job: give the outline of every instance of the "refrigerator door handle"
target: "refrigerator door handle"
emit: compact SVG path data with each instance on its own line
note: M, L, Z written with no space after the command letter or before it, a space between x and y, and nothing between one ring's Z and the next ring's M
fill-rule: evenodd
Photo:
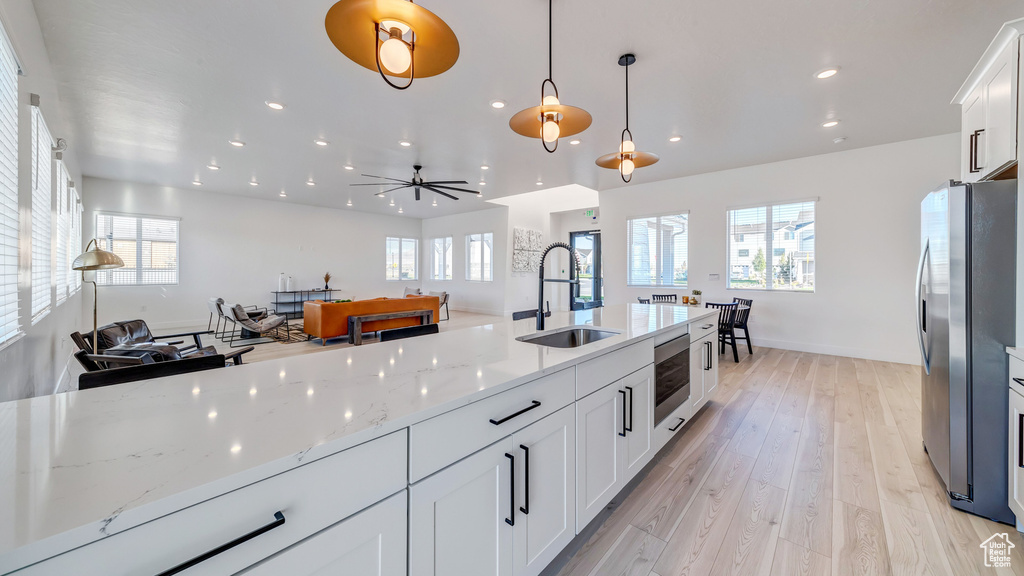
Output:
M917 329L918 341L925 371L925 374L930 374L930 363L925 345L923 327L923 313L922 286L924 270L930 248L930 241L926 237L925 245L920 258L917 274L916 300L915 304L917 321Z

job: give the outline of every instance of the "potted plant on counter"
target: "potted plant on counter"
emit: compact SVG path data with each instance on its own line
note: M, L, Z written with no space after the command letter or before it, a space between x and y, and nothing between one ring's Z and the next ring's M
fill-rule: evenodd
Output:
M688 303L692 306L699 306L701 298L702 291L700 290L694 289Z

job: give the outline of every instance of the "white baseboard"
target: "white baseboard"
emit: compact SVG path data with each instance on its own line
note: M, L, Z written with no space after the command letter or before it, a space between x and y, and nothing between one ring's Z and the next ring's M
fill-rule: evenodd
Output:
M151 330L158 331L163 331L175 329L188 329L200 327L201 328L203 324L209 322L208 316L207 318L188 320L175 321L151 323L147 323Z
M497 311L492 309L482 308L467 307L461 306L458 307L454 306L450 306L451 311L465 312L478 314L499 316L502 315L501 311Z
M913 354L909 355L884 351L858 348L834 346L825 344L784 341L753 338L752 343L755 348L760 347L774 348L795 351L880 361L916 365L920 365L920 358ZM738 341L737 346L741 347L745 346L745 341Z

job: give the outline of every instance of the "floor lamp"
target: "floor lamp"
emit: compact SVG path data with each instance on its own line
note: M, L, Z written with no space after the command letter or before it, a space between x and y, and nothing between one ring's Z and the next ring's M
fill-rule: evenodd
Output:
M85 283L84 271L91 271L120 268L124 266L122 258L112 252L99 249L96 239L92 239L86 247L86 252L80 255L73 261L72 270L81 271ZM93 279L94 293L93 320L94 325L92 345L94 355L99 353L97 334L98 330L97 321L97 304L98 296L96 283Z

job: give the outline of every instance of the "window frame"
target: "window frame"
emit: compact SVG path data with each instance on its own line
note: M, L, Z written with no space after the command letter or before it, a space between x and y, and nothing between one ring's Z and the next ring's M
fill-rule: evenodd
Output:
M419 254L419 238L410 238L398 236L387 236L385 240L385 263L386 267L385 276L385 280L389 282L412 281L419 281L419 264L418 260ZM403 258L404 246L405 242L414 242L414 254L412 260L414 274L412 278L402 278L402 271L404 262ZM388 263L388 244L393 240L398 240L397 269L397 277L393 278L388 277L387 269Z
M816 267L817 245L816 240L817 208L819 197L791 200L775 201L728 207L725 212L727 245L726 254L726 290L735 291L746 291L812 294L816 293L817 284ZM774 220L774 208L807 203L813 205L815 232L813 240L815 261L814 283L810 289L781 288L774 287L776 251L780 249L784 251L782 256L785 257L785 248L775 248L774 243L774 231L772 227ZM734 238L739 235L731 229L732 213L740 210L759 209L765 209L764 253L767 278L764 287L732 286L732 271L733 267L732 256L734 242L739 242ZM795 233L784 232L783 235L789 234L792 240L800 241Z
M478 232L465 234L465 249L466 253L465 272L465 278L467 282L475 282L486 283L494 281L494 236L493 232ZM480 247L481 279L472 278L472 269L471 246L474 237L479 237ZM484 246L489 242L490 248L490 257L486 262L486 269L487 273L485 275L485 269Z
M99 227L98 218L105 216L136 219L136 234L135 241L136 259L135 282L122 284L102 282L100 272L114 272L114 270L94 272L95 276L94 280L98 286L116 287L123 288L163 286L170 286L181 285L181 264L180 255L181 233L181 218L177 217L107 211L95 211L93 219L94 231L98 243L106 238L99 238L98 233ZM141 220L157 220L175 223L175 282L157 282L145 283L141 282L144 269L142 265L142 254L143 230ZM107 248L112 250L112 245Z
M30 309L31 317L30 324L35 325L50 313L54 305L54 295L53 291L54 275L53 263L55 248L53 241L53 214L54 170L53 138L40 108L38 98L33 95L31 136L32 150L32 184L30 229L31 241L30 292L31 296ZM46 163L43 165L41 152L45 152ZM44 184L41 180L45 174L46 180Z
M430 258L428 274L428 279L435 281L452 281L454 278L453 270L454 270L453 262L449 260L449 253L451 253L451 260L454 260L454 244L452 235L432 238L429 240ZM436 247L439 240L443 243L441 244L440 267L440 276L435 276L435 267L437 255ZM448 270L451 270L450 275Z
M626 262L626 285L630 287L640 287L661 288L685 290L689 288L689 222L690 210L681 210L649 215L638 215L627 217L626 222L627 257ZM632 222L639 220L657 219L659 223L662 218L675 218L686 217L686 252L683 259L687 264L687 279L680 284L674 282L670 284L642 282L634 283L632 279L633 261L633 247ZM659 261L661 257L661 241L656 247L656 257Z

